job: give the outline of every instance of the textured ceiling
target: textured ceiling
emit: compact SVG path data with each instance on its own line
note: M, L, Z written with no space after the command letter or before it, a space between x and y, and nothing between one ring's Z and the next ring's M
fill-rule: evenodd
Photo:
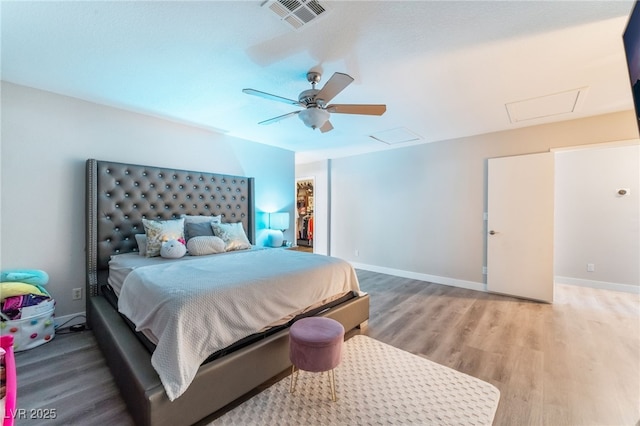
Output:
M216 130L235 136L296 151L298 161L388 148L370 135L403 132L419 136L422 143L631 109L632 103L621 37L633 3L628 1L439 1L328 1L326 16L296 33L279 21L257 1L155 2L59 2L1 1L2 80ZM304 76L310 68L324 72L320 87L336 71L348 73L356 80L332 101L336 103L387 103L387 112L381 117L332 114L333 131L323 134L305 127L296 116L265 127L257 122L293 111L296 107L243 94L242 88L252 88L297 100L298 93L311 87ZM505 105L576 90L583 89L586 95L575 110L512 123Z

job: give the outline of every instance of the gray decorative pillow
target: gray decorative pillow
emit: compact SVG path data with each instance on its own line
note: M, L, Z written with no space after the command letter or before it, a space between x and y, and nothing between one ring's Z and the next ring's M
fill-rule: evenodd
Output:
M215 235L221 238L225 243L225 250L227 251L247 249L251 248L251 244L248 239L244 230L241 221L236 223L223 223L217 224L215 223L211 224Z
M202 223L206 223L208 226L212 223L221 223L221 215L215 216L191 215L183 214L179 217L185 220L185 239L187 240L192 237L188 232L187 224Z
M139 254L141 256L146 256L147 248L147 239L146 234L135 234L135 238L138 246Z
M187 241L195 237L202 236L214 236L213 230L211 226L211 222L203 222L199 223L186 223L186 236Z
M187 243L187 248L190 254L196 256L220 253L225 252L225 245L224 241L220 238L215 236L197 236L190 239Z

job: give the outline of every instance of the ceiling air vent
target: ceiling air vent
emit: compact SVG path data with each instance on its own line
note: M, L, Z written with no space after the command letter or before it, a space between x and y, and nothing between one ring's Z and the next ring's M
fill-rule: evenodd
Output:
M269 0L262 4L262 7L265 7L276 15L279 20L294 30L299 31L306 25L315 22L321 17L325 15L328 11L326 7L316 0Z

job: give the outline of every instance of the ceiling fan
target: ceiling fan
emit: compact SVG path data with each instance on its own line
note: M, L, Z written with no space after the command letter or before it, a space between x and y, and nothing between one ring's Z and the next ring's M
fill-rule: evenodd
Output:
M386 105L358 104L327 104L333 98L355 80L347 74L335 72L322 89L316 89L315 85L320 82L321 76L319 72L309 71L307 75L307 79L313 87L300 93L297 101L253 89L243 89L244 93L305 108L303 110L295 111L257 123L262 125L271 124L297 114L307 127L318 129L323 133L330 131L334 128L329 120L330 113L372 115L382 115L386 110Z

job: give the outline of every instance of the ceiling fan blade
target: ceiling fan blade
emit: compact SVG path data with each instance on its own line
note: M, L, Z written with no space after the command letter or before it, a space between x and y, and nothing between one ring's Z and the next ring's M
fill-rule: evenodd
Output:
M327 120L324 125L320 127L319 130L323 133L327 132L333 129L333 127L329 120Z
M386 105L382 104L381 105L363 104L333 104L327 106L325 109L331 113L348 114L376 115L382 115L386 110Z
M242 90L244 93L260 97L267 99L285 103L297 106L305 107L306 106L298 101L282 97L264 92L253 89L246 88Z
M322 89L318 92L315 98L318 99L322 99L326 104L332 99L345 88L355 80L349 75L343 73L335 72L332 76L326 83Z
M297 111L289 113L259 122L258 124L265 125L271 124L279 121L294 115L298 114L300 111Z

